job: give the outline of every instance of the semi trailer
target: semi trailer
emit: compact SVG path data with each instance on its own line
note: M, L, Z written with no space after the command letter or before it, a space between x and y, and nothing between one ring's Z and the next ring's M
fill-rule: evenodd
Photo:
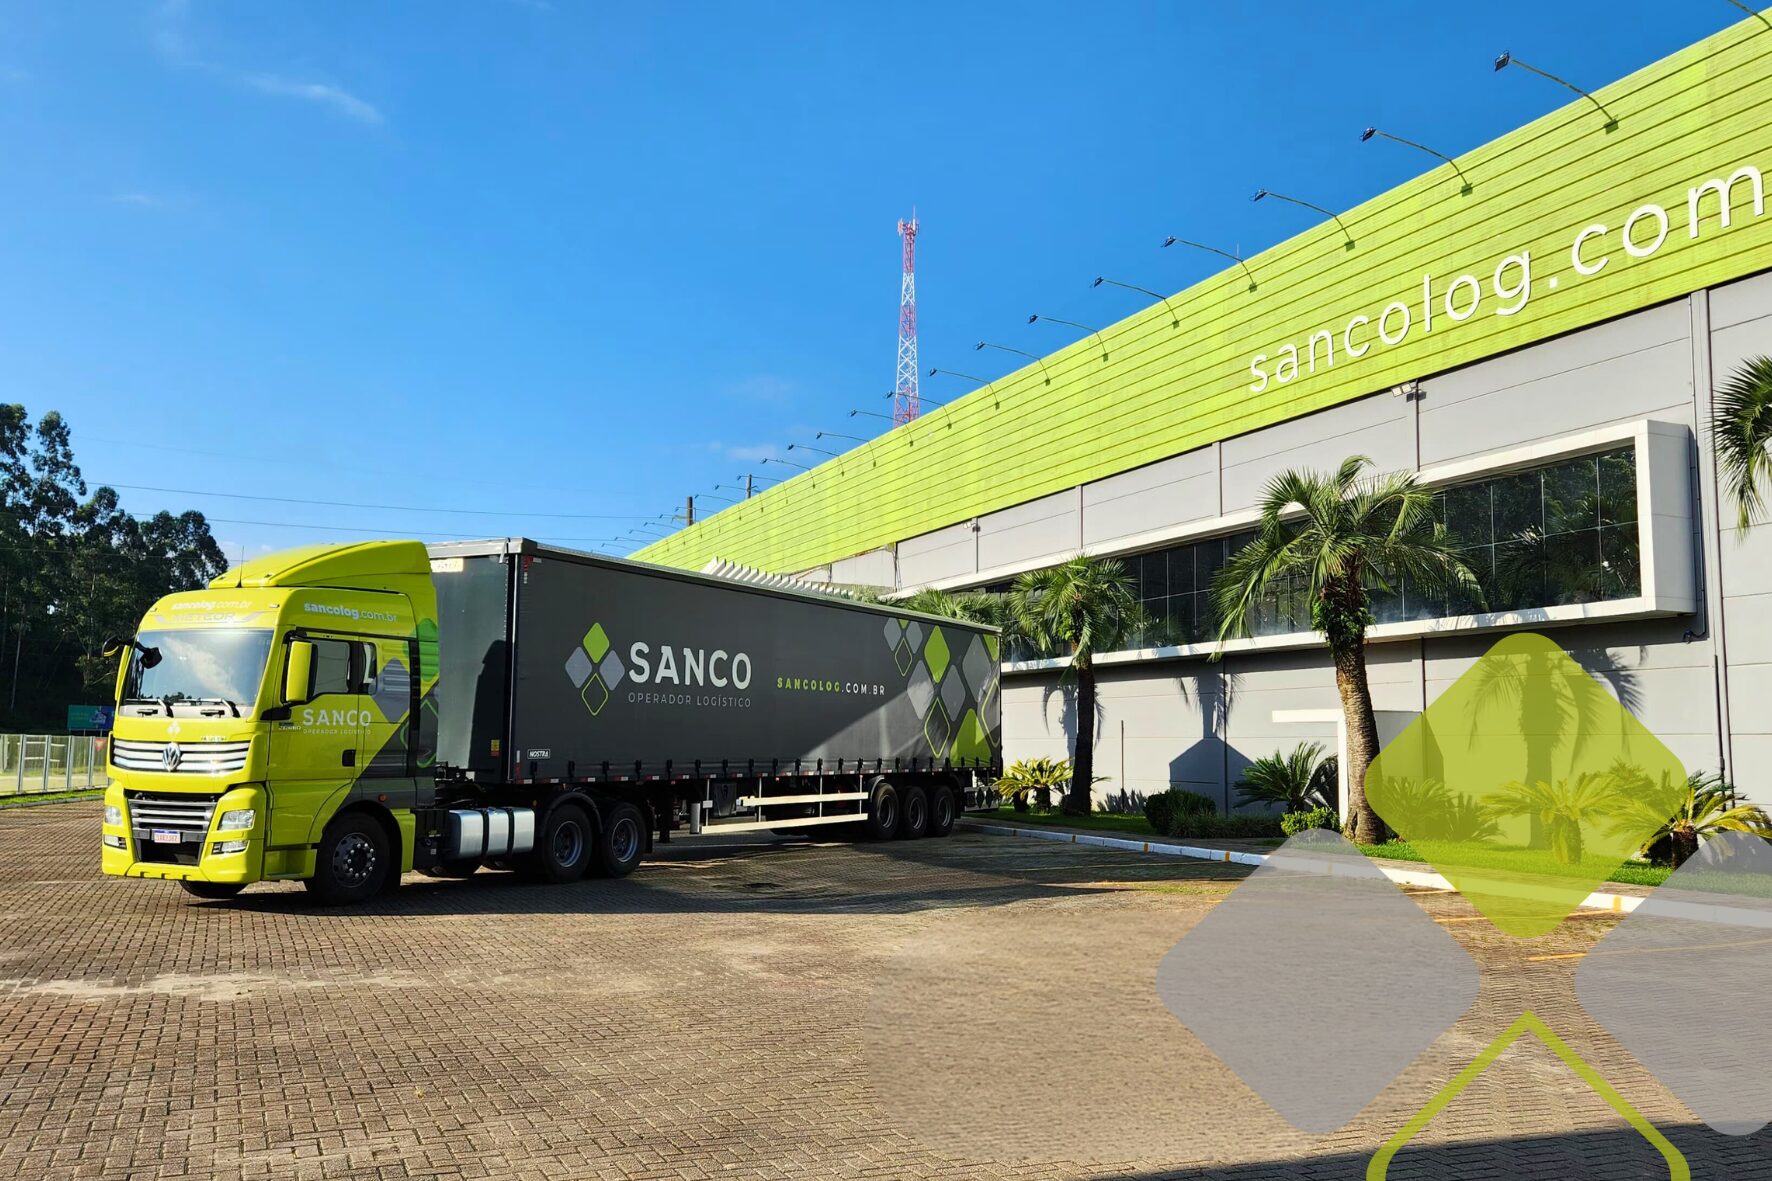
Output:
M106 643L120 661L102 829L102 869L113 876L173 880L200 898L225 898L258 881L300 880L325 903L360 902L396 885L404 871L459 878L488 865L551 882L627 874L671 836L833 828L876 839L946 836L962 809L987 802L1001 768L998 636L993 629L791 584L691 573L510 538L434 545L398 540L300 548L249 561L200 590L166 595L148 610L135 635Z

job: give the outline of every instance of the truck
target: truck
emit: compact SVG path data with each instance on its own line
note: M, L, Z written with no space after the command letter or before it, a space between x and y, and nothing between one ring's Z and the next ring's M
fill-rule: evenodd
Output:
M102 827L102 870L112 876L176 881L197 898L226 898L259 881L301 881L323 903L359 903L397 885L403 872L462 878L488 866L559 884L590 874L624 877L673 832L699 835L829 829L871 839L946 836L963 810L986 802L1001 771L999 634L988 626L917 613L780 578L705 575L509 538L441 544L396 540L302 547L248 561L198 590L165 595L147 611L135 634L106 641L119 663Z

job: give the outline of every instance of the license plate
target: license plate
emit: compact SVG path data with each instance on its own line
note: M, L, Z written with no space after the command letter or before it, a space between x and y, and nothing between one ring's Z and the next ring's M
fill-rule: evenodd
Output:
M182 842L182 833L178 830L171 830L157 829L151 831L151 842L159 844L176 844Z

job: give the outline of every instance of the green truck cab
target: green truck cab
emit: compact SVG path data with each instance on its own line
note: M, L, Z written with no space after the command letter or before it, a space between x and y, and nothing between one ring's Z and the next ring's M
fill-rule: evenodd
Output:
M228 897L253 881L299 879L329 900L350 901L413 866L415 805L428 800L435 733L426 701L436 682L436 600L425 546L414 540L293 549L252 562L213 581L207 590L166 595L149 610L133 640L112 642L120 658L103 831L103 871L112 875L176 880L199 897Z

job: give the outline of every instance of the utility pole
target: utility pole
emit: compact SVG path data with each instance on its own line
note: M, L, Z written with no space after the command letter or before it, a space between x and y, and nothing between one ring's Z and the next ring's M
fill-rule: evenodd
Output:
M695 522L695 507L693 494L686 497L686 505L685 520L687 525L693 525Z
M753 491L754 477L750 474L746 474L745 479L745 497L747 500L752 497Z

